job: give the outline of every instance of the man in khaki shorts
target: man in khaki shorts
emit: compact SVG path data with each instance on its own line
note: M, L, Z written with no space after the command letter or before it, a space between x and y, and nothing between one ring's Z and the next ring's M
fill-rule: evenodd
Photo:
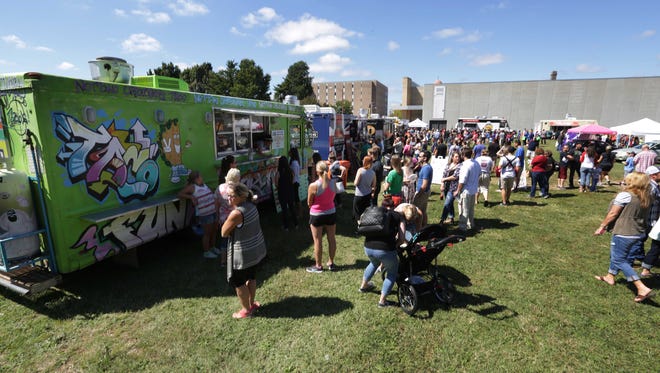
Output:
M475 197L475 205L478 204L479 195L483 195L484 199L484 207L488 207L488 199L489 187L491 180L491 173L493 169L493 161L491 157L487 155L482 154L475 159L476 163L479 164L481 171L479 179L479 184L478 191Z

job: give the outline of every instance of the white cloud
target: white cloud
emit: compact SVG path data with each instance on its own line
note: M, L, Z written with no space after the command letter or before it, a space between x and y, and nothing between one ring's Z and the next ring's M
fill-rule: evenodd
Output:
M459 27L455 27L457 28L447 28L439 30L432 32L432 36L436 38L443 39L459 36L463 34L464 30Z
M483 8L485 10L493 10L504 9L508 8L508 3L505 1L501 1L496 4L489 5Z
M594 73L602 71L601 67L587 64L580 64L576 66L576 72L581 73Z
M240 31L234 26L233 25L230 29L230 33L239 36L246 36L247 34Z
M1 37L3 38L1 39L7 43L12 44L17 48L19 49L23 49L27 48L27 44L23 41L17 36L12 34L13 35L8 35Z
M37 51L48 52L53 52L53 49L48 47L42 46L38 46L33 49Z
M440 56L444 56L449 55L453 52L452 48L446 47L447 48L443 48L439 53Z
M137 52L153 52L161 50L161 45L159 41L154 38L143 33L129 35L128 39L124 40L121 45L124 52L130 53Z
M10 62L6 60L0 59L0 65L7 66L12 64Z
M259 9L256 13L249 13L245 16L241 18L241 25L246 28L251 28L258 25L266 25L281 18L276 12L273 8L264 7Z
M399 50L400 46L397 42L393 41L389 41L387 47L388 50L391 51Z
M650 29L648 30L643 31L640 35L641 38L646 38L654 36L656 32L655 30Z
M171 20L170 16L166 13L160 12L155 13L145 9L143 10L132 10L131 13L138 16L143 17L147 23L169 23Z
M458 41L466 43L473 43L478 41L482 39L482 34L478 31L474 31L458 39Z
M365 70L342 70L340 74L340 76L345 77L358 77L365 78L371 76L371 71Z
M57 66L57 69L67 71L67 70L71 70L75 68L75 65L71 63L64 61Z
M203 15L209 13L209 9L203 4L198 3L192 0L177 0L175 4L174 3L169 5L170 9L178 16L188 16Z
M192 64L189 64L185 62L175 62L174 65L178 67L182 71L192 66Z
M342 57L337 54L333 53L329 53L324 55L319 58L318 62L309 64L309 69L311 73L331 73L338 72L346 66L352 63L349 57Z
M127 14L125 10L121 9L114 9L113 12L116 16L123 17L127 17Z
M485 66L489 65L502 63L505 57L500 53L496 53L494 54L490 54L477 56L472 59L471 64L473 66Z
M322 37L333 36L335 41L361 35L359 33L345 29L336 23L331 21L314 17L308 14L304 14L298 21L291 21L280 24L268 31L265 36L268 40L287 45L292 44L309 42ZM335 46L344 48L345 44L340 43ZM308 48L311 50L317 50L313 48ZM298 50L304 50L303 47ZM314 43L309 44L314 46Z
M314 39L306 41L301 44L296 44L290 53L297 54L307 54L342 49L346 49L350 47L349 41L343 38L333 35L325 35Z

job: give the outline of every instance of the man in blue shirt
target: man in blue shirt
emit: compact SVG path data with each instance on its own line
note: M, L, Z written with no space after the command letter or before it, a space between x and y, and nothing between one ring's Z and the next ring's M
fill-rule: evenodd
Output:
M428 151L422 151L419 157L419 161L421 165L416 186L416 192L413 198L413 204L419 208L423 212L422 227L426 225L428 221L427 210L428 199L431 192L431 184L433 176L433 170L429 163L428 163L432 154Z
M485 146L481 138L479 138L480 139L477 139L475 147L474 145L473 154L473 158L475 159L480 156L481 156L483 151L485 150Z
M521 144L519 140L515 140L513 144L516 147L515 156L518 160L520 169L520 172L517 172L515 180L515 182L513 190L517 190L520 180L520 176L523 172L524 174L525 164L525 155L524 148Z

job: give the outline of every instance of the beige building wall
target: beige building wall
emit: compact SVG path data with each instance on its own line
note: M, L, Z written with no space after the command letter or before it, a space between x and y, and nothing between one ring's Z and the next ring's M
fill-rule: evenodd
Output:
M320 106L334 106L338 101L345 100L351 102L353 109L353 114L358 115L360 109L365 109L371 114L377 113L383 116L387 116L388 100L388 88L378 81L374 80L368 81L353 81L312 83L315 95Z
M655 120L660 120L660 77L640 77L562 80L551 80L441 84L446 87L445 106L445 119L451 129L459 117L496 116L507 118L512 129L533 128L540 120L563 119L568 113L579 119L595 119L602 125L608 127L629 123L646 117ZM422 119L427 123L433 119L433 92L436 84L425 84L424 88L423 113Z
M396 109L400 111L401 119L412 121L418 118L422 118L423 113L421 107L424 102L424 87L417 84L409 77L404 77L402 80L402 101L401 106Z

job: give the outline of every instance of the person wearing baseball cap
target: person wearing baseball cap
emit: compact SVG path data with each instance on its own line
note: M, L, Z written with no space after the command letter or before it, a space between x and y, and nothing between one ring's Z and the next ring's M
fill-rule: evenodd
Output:
M657 182L660 181L660 168L653 165L648 167L645 172L649 177L650 179L652 199L651 207L649 212L647 234L648 234L657 222L660 217L660 187ZM645 278L649 278L653 276L651 269L660 255L660 241L659 241L651 237L651 245L649 250L642 260L642 272L640 273L640 277ZM639 259L639 254L643 255L643 246L641 253L637 252L635 259Z

